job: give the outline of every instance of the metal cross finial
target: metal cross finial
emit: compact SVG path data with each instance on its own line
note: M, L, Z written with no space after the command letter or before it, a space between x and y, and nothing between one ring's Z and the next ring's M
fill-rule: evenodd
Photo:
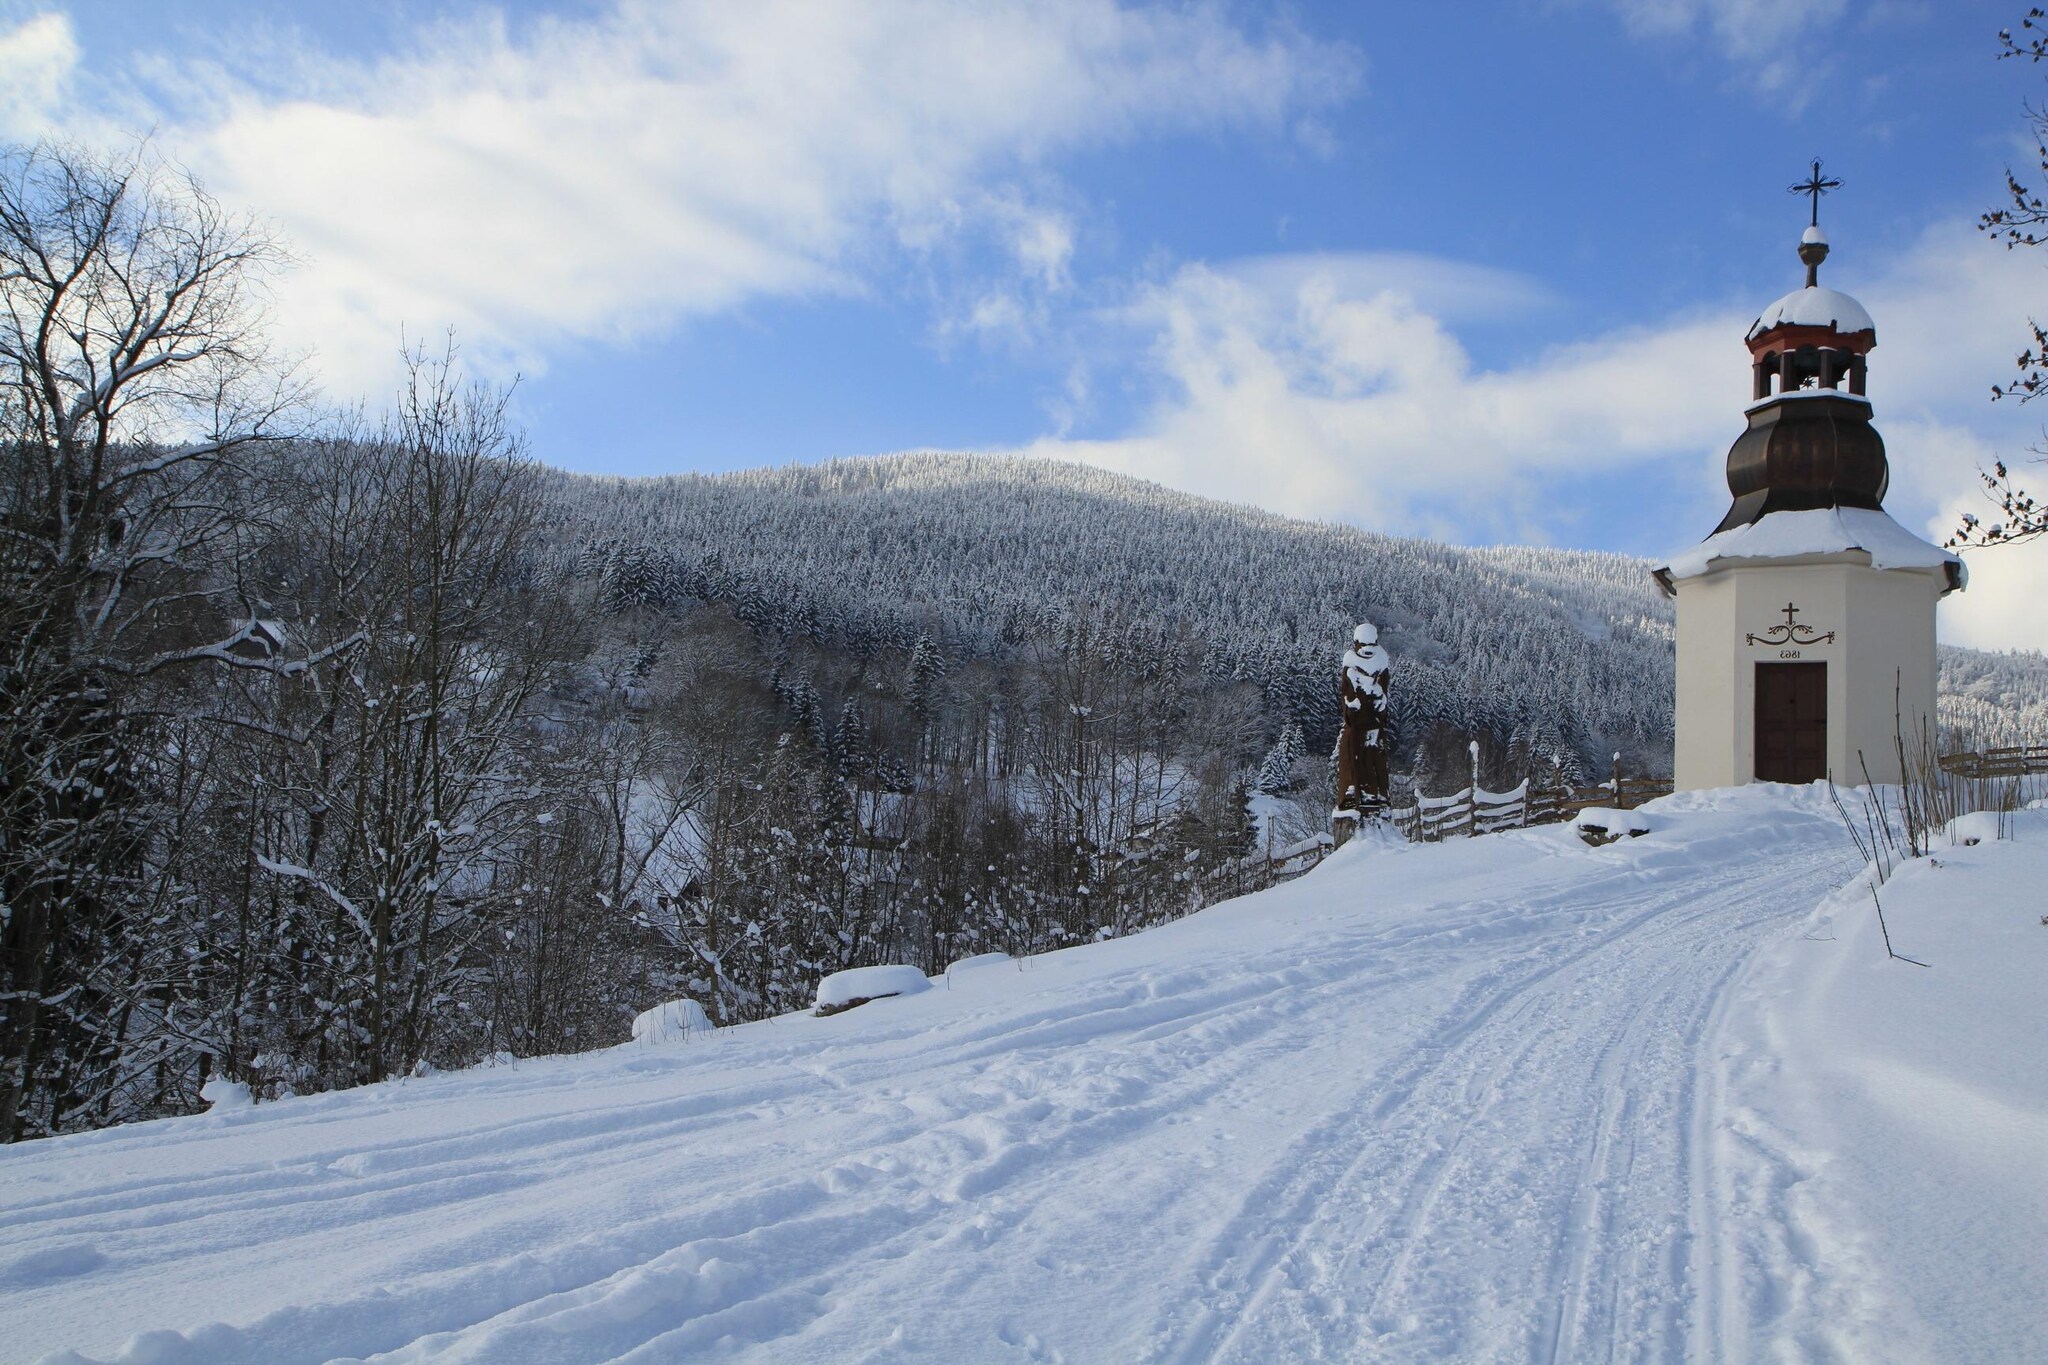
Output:
M1823 178L1821 171L1822 161L1817 158L1812 161L1810 176L1807 180L1788 187L1790 193L1808 195L1811 204L1810 225L1817 227L1818 202L1821 196L1842 186L1843 182L1838 178Z

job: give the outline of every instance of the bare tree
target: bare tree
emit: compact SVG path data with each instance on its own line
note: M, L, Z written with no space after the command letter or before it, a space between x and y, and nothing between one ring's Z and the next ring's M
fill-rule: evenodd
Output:
M379 1080L428 1058L453 1020L439 1005L508 894L502 867L532 860L523 845L541 817L552 818L553 791L536 733L539 706L575 627L565 602L521 590L539 507L538 483L506 416L509 394L462 381L451 351L437 358L409 353L409 379L387 424L369 437L334 441L299 503L303 537L318 548L295 613L322 663L279 681L286 724L273 727L283 747L274 801L291 815L258 845L258 865L302 903L326 950L320 991L326 1079Z
M1980 478L1997 514L1988 520L1966 512L1947 543L1952 549L2015 543L2048 533L2048 509L2013 478L2002 460L1989 471L1980 471ZM1980 216L1979 229L2010 249L2048 244L2048 204L2041 183L2024 180L2008 166L2006 173L2006 202ZM2048 390L2048 333L2037 319L2028 319L2029 342L2016 357L2017 377L2005 384L1993 384L1993 398L2026 403ZM2033 6L2022 20L2020 35L2001 29L1999 59L2020 58L2035 64L2048 59L2048 11ZM2048 179L2048 107L2029 103L2026 114L2036 143L2037 175Z
M0 635L0 1095L0 1140L56 1127L69 1100L59 1079L95 1001L76 974L82 955L104 947L143 900L128 881L149 838L146 764L136 733L149 722L131 702L136 682L192 664L278 666L246 645L252 624L222 610L206 561L238 527L236 456L269 435L297 395L264 346L263 281L285 258L259 226L230 212L145 149L114 159L49 144L0 151Z

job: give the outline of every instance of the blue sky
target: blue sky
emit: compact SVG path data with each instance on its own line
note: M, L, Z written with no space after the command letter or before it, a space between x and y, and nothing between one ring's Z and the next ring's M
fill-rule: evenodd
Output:
M387 389L398 336L456 327L472 362L499 378L521 373L520 407L538 457L571 468L628 474L724 469L916 448L1019 450L1088 461L1276 510L1470 542L1535 541L1655 554L1699 538L1726 505L1717 466L1743 420L1746 321L1800 278L1793 252L1804 206L1784 191L1816 154L1848 184L1822 207L1836 249L1824 278L1863 299L1879 322L1871 388L1894 461L1893 513L1918 530L1937 529L1972 498L1975 465L2040 438L2040 417L1987 402L2043 293L2048 259L2003 254L1971 230L2009 163L2027 165L2023 108L2045 73L1994 59L1996 31L2026 7L1964 0L1502 0L1488 6L1384 3L1148 7L1093 0L1006 5L599 2L478 6L0 1L0 133L115 140L145 129L217 191L271 215L305 262L279 289L279 336L307 349L337 398ZM1981 644L2048 644L2031 602L2048 563L2024 551L1982 557L1968 604L1944 609L1948 636Z

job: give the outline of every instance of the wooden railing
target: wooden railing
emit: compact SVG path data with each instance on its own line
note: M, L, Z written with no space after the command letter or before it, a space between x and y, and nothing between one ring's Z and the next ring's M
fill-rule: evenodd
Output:
M1565 821L1588 807L1630 809L1673 791L1670 781L1628 776L1615 782L1582 787L1534 788L1526 781L1504 793L1469 787L1445 797L1417 796L1416 805L1391 811L1396 826L1412 841L1429 842Z
M1541 790L1532 797L1529 825L1565 821L1587 807L1632 809L1649 801L1672 793L1674 784L1668 779L1641 777L1622 777L1597 785Z
M1507 792L1493 792L1473 785L1446 796L1432 797L1417 793L1415 806L1391 811L1397 824L1412 841L1433 842L1449 837L1462 837L1527 824L1530 790L1527 780Z
M2048 745L2025 745L1987 749L1983 751L1945 755L1938 760L1941 768L1954 776L1976 780L2023 777L2048 774Z
M1619 752L1615 754L1610 781L1589 786L1533 787L1527 779L1508 792L1490 792L1478 782L1479 747L1471 743L1472 781L1466 788L1447 797L1429 797L1417 792L1414 806L1390 812L1398 829L1412 841L1425 842L1564 821L1587 807L1630 809L1674 790L1670 779L1624 776Z
M1319 832L1285 846L1268 850L1265 854L1266 872L1275 880L1288 880L1310 870L1335 848L1335 840L1331 834Z
M1949 792L1947 800L1957 810L2014 810L2048 797L2048 744L2003 747L1941 756L1938 761L1945 785L1953 784L1962 790Z
M1618 762L1609 781L1587 786L1534 787L1526 780L1506 792L1492 792L1475 783L1449 795L1435 798L1416 792L1413 806L1391 808L1388 813L1396 828L1411 841L1428 842L1565 821L1588 807L1632 809L1674 790L1670 779L1623 775ZM1939 759L1940 767L1950 775L1968 780L1985 781L2048 777L2048 745L2025 745L1946 755ZM1290 872L1297 875L1320 859L1330 846L1326 839L1312 849L1309 840L1285 850Z

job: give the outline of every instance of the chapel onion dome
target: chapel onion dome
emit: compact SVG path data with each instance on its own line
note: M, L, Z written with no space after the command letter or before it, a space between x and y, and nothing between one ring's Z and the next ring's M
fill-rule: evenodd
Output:
M1884 443L1871 423L1871 406L1866 394L1867 354L1876 344L1876 329L1867 311L1852 296L1818 285L1817 273L1830 248L1819 227L1809 226L1801 238L1798 255L1807 272L1806 286L1779 299L1759 315L1745 337L1752 357L1753 401L1748 411L1748 427L1729 451L1726 476L1734 501L1716 533L1752 523L1774 511L1801 511L1835 507L1880 509L1889 482Z

